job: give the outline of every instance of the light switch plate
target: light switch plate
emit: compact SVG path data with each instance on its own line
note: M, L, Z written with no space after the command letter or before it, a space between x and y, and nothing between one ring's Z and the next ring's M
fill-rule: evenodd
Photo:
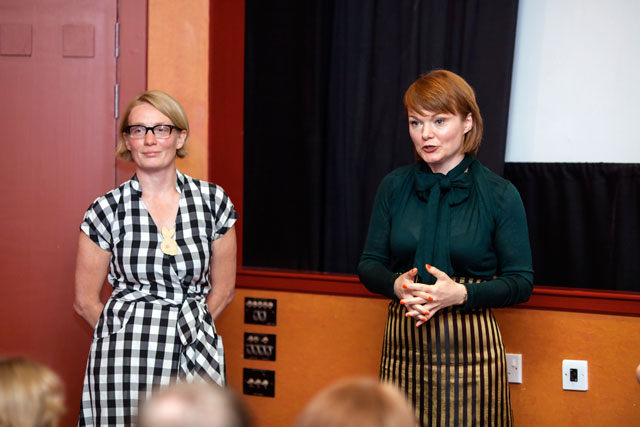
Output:
M563 378L562 376L563 388L564 390L587 391L588 389L588 365L587 361L579 360L563 360L562 365L562 370Z
M507 353L506 356L507 369L508 381L511 383L522 383L522 354L513 354Z

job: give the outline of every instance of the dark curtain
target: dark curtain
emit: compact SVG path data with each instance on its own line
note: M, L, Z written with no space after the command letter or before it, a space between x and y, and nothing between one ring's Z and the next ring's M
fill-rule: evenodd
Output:
M479 157L484 164L500 174L503 168L518 1L334 0L282 0L276 1L246 0L244 179L244 265L348 273L355 272L366 234L370 211L378 184L383 176L395 168L413 161L413 150L402 102L405 90L420 75L437 68L445 68L461 74L475 90L485 124L485 134Z
M637 279L640 275L640 164L580 163L506 163L505 176L519 189L527 214L533 257L536 284L624 291L640 291Z

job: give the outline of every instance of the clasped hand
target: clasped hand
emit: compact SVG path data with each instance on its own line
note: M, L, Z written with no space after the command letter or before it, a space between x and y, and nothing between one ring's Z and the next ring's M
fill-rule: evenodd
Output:
M404 304L407 310L406 316L416 318L416 327L422 325L435 315L438 311L449 306L458 305L463 303L467 292L465 286L455 282L445 273L434 267L427 264L426 267L428 272L436 278L435 284L429 285L415 282L418 270L414 268L398 277L394 283L394 291L400 300L400 304Z

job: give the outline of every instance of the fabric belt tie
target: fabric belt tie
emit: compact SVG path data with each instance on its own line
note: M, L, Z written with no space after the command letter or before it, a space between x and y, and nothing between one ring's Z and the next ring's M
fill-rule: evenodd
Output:
M187 294L180 304L135 290L125 289L115 289L112 298L129 302L145 302L170 307L179 307L176 330L182 346L179 364L180 377L190 382L202 372L207 372L207 376L220 384L224 384L224 374L221 366L222 356L222 350L219 346L219 340L214 328L204 324L206 317L210 316L206 308L206 296L197 294ZM220 352L220 359L212 358L207 347L212 347Z
M183 346L189 346L196 340L198 331L200 328L206 314L205 306L206 302L205 297L201 295L196 297L187 297L181 305L179 310L177 327L180 339Z
M136 302L141 301L164 306L180 308L178 316L178 323L182 340L184 336L183 344L188 344L194 340L190 337L195 336L194 332L200 324L207 313L206 306L206 296L199 294L186 294L181 302L175 302L160 297L135 290L124 288L118 288L113 291L112 298L119 300L131 302Z
M425 264L430 264L451 276L454 272L450 256L450 207L460 204L466 200L469 196L472 184L471 175L464 172L475 162L475 158L467 154L461 162L446 175L432 172L426 163L422 163L414 172L414 189L419 199L428 205L414 259L414 266L418 268L418 283L433 284L437 280L426 269Z
M133 302L142 301L163 306L179 308L177 323L177 329L179 337L183 346L187 346L193 343L197 337L197 332L200 328L203 321L208 312L206 308L206 296L198 294L186 294L182 302L178 303L152 295L135 290L118 288L113 293L112 298L124 301Z

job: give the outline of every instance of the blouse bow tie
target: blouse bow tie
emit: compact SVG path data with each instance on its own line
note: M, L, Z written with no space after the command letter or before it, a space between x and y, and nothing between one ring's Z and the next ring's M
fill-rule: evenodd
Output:
M474 158L470 156L465 156L464 160L455 168L446 175L432 173L428 168L428 165L424 164L415 169L414 188L419 198L423 201L429 203L433 194L435 188L439 198L433 202L439 203L439 199L446 195L449 206L455 206L465 201L469 196L471 185L471 181L468 176L464 173L469 166L473 162Z
M419 199L427 203L428 208L423 221L422 229L414 260L414 266L418 268L418 281L425 283L435 283L435 278L426 271L425 264L430 264L445 272L449 275L453 274L453 268L451 263L449 242L450 238L450 207L463 203L470 196L472 181L470 174L465 173L475 160L471 155L465 155L464 159L446 175L432 173L424 163L415 169L414 180L414 189Z

